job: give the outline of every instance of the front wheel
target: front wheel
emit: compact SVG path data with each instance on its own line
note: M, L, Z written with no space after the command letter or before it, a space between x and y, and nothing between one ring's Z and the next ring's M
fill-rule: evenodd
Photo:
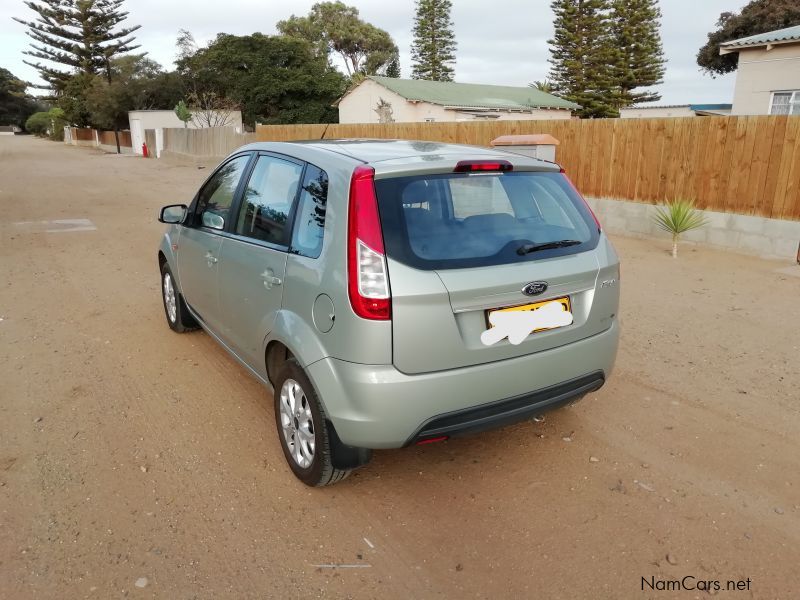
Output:
M288 463L296 477L308 486L324 486L339 482L349 475L352 469L338 469L333 466L331 444L326 426L324 410L309 379L295 359L289 359L283 365L275 378L274 401L276 425L283 452Z
M182 296L177 289L173 275L167 263L166 262L161 265L161 280L162 298L168 324L172 330L181 333L192 330L197 329L198 325L188 310Z

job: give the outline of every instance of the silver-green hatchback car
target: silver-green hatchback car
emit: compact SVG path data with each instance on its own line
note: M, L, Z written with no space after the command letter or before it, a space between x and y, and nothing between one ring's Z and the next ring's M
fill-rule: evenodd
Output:
M326 141L251 144L234 152L212 173L189 205L164 206L158 219L168 225L158 254L167 324L178 333L201 326L273 392L277 430L287 462L296 476L309 486L334 483L370 460L372 450L427 443L520 421L575 401L602 386L611 373L618 345L619 260L592 211L557 165L512 153L441 143L379 140L334 140Z

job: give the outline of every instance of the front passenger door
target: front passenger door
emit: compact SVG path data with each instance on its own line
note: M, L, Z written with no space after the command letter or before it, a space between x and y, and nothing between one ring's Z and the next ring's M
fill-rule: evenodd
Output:
M220 318L218 288L218 270L222 233L231 217L230 212L243 174L252 155L247 153L236 157L223 164L209 179L198 194L195 209L188 219L181 233L177 255L178 274L182 295L187 303L209 328L218 332L221 323Z
M270 331L282 304L283 282L291 233L291 222L303 168L302 163L270 155L259 155L248 182L243 191L232 235L223 239L220 263L220 303L226 320L223 336L242 358L257 370L263 371L262 343L266 334Z

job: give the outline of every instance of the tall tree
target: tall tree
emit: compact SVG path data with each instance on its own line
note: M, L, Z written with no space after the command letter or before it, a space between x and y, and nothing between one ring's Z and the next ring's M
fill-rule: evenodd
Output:
M317 55L308 41L285 36L270 36L256 33L246 36L220 34L207 47L201 48L192 55L177 61L178 70L188 82L191 93L213 98L229 107L233 104L242 109L244 123L311 123L336 121L337 112L331 105L345 91L346 81L343 75L329 65L326 57Z
M389 33L361 19L357 8L346 5L340 1L315 3L307 17L292 16L288 19L277 23L278 30L284 35L305 40L312 44L317 54L327 57L331 54L336 54L342 59L348 76L352 77L357 74L371 75L384 73L390 62L399 52Z
M27 84L5 69L0 67L0 125L15 125L22 127L29 116L36 112L37 106L35 101L26 94Z
M58 93L75 72L91 75L106 71L110 60L118 55L138 48L132 35L140 26L118 28L129 14L121 9L124 0L27 0L23 3L37 14L36 18L29 21L14 17L16 21L28 27L27 35L32 38L31 49L23 52L27 55L50 63L23 61L36 69L51 89ZM68 69L60 69L59 65Z
M401 78L401 71L399 57L396 53L388 63L385 70L385 76L392 78Z
M416 11L413 30L414 37L411 48L411 52L413 63L411 78L436 81L452 81L454 77L455 53L457 46L453 29L453 22L450 15L452 7L451 0L416 0Z
M551 7L555 15L553 39L549 40L551 69L549 77L554 91L561 96L582 106L578 112L581 117L604 117L617 116L612 95L613 83L612 66L616 58L606 0L553 0Z
M657 101L662 97L655 91L635 91L641 88L646 88L663 83L663 77L665 70L665 62L660 33L660 24L661 12L658 5L658 0L611 0L610 24L614 48L614 61L612 65L612 74L614 86L614 98L616 109L639 103Z
M142 54L119 56L111 61L111 81L104 75L95 75L86 92L86 106L93 124L103 129L124 129L128 127L128 112L132 110L167 108L175 105L185 93L178 74L163 72L159 64Z
M111 61L115 57L138 48L133 34L140 26L120 27L129 14L121 8L125 0L27 0L23 3L37 15L34 20L28 21L14 17L16 21L28 27L27 35L32 38L31 49L24 54L47 62L25 62L36 69L52 92L57 101L66 96L63 108L79 111L66 114L68 119L82 125L87 118L87 113L82 108L85 103L85 95L96 73L104 73L109 84L112 77ZM117 135L117 148L119 153L119 143Z
M722 12L716 24L716 29L708 34L708 42L698 51L697 64L712 77L736 71L738 64L738 53L720 55L719 50L722 43L749 36L794 26L800 24L800 2L796 0L755 0L745 5L739 13Z

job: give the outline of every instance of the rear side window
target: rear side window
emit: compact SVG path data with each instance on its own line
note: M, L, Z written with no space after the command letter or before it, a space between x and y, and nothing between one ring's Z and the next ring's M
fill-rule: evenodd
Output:
M287 225L290 213L294 203L302 170L302 165L270 156L259 156L243 195L235 230L236 234L283 246L288 246L288 234Z
M326 172L312 165L308 165L306 171L300 193L296 215L296 223L294 237L292 243L292 251L304 256L315 258L319 258L322 248L327 203L328 187L328 176Z
M416 268L427 269L463 268L522 262L581 252L597 247L599 233L593 218L582 200L561 173L547 172L513 172L509 173L472 174L460 173L376 179L376 188L387 253L394 259ZM532 250L535 246L565 243L562 247Z

